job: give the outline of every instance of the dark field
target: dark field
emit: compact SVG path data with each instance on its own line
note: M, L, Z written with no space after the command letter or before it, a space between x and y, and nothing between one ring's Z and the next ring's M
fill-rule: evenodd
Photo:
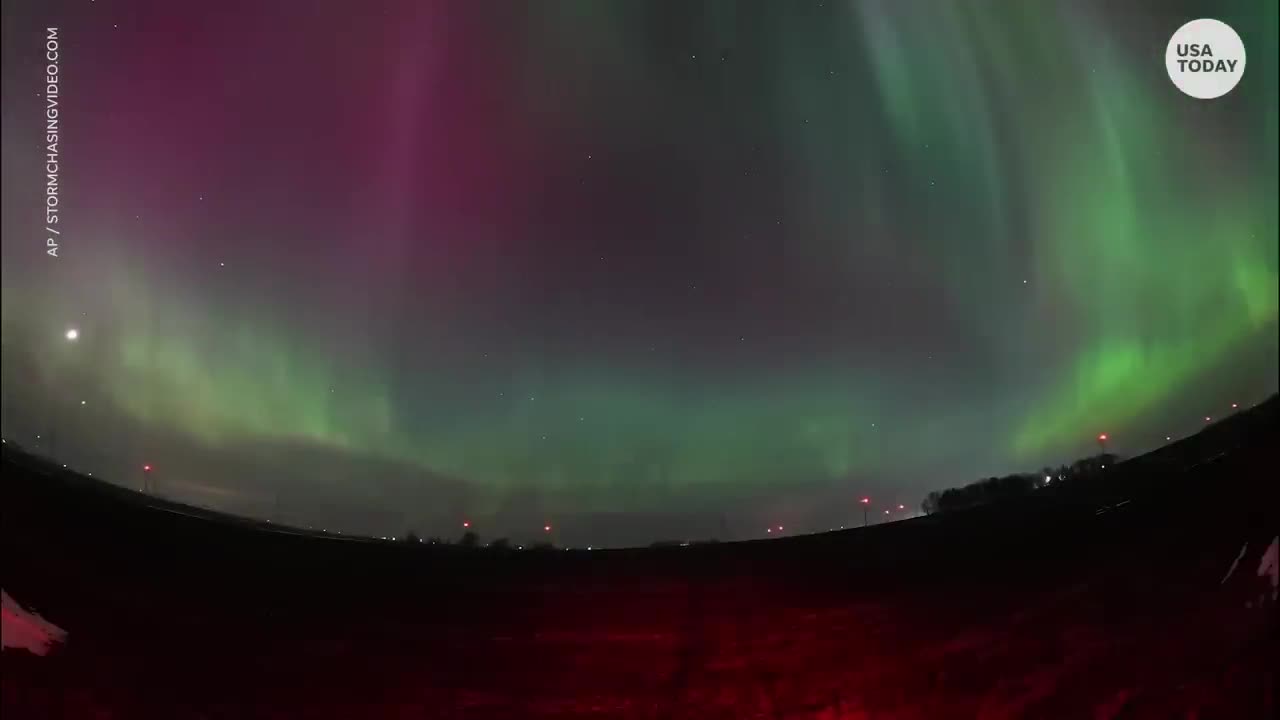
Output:
M3 655L3 718L726 718L1274 718L1277 631L1270 579L1257 576L1260 558L1280 527L1274 402L1270 402L1156 453L1121 464L1097 481L1051 486L1019 500L862 530L763 542L620 551L502 552L358 542L285 534L235 519L185 516L142 496L58 471L6 448L3 475L3 586L16 600L69 632L69 643L45 658L7 649ZM1230 578L1222 579L1246 542L1245 555Z

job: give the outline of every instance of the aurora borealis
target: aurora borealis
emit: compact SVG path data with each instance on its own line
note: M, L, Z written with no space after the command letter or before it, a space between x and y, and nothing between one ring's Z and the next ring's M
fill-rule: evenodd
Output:
M372 2L353 10L304 9L292 2L180 3L87 1L4 5L3 239L5 434L31 445L55 428L60 458L127 485L145 457L170 495L237 512L378 533L454 534L464 516L485 536L528 536L553 521L568 545L760 534L766 523L822 531L860 516L858 496L915 506L926 491L1070 459L1092 451L1100 430L1127 456L1196 430L1206 417L1264 398L1277 388L1277 4L1272 0L1221 3L1123 2ZM1250 55L1244 80L1226 97L1204 102L1181 95L1164 74L1164 45L1184 21L1205 15L1233 25ZM56 261L43 254L42 29L62 28L64 251Z

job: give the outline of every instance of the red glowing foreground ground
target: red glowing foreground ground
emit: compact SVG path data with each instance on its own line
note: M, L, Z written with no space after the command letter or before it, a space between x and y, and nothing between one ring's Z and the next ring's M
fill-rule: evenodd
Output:
M331 541L270 533L251 525L201 520L146 507L139 497L36 471L29 458L6 452L3 485L3 586L16 600L69 632L68 644L46 657L4 651L2 717L16 718L725 718L1262 718L1276 712L1275 603L1257 565L1280 524L1276 506L1274 413L1266 405L1220 429L1121 467L1101 485L1045 490L1023 501L859 531L758 543L617 552L495 553Z

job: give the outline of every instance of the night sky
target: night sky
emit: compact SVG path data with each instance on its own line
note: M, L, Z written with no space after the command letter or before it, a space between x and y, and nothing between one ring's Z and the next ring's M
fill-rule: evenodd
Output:
M466 518L483 537L535 538L549 522L560 545L763 536L767 524L800 533L862 523L858 497L913 510L927 491L1096 453L1099 431L1121 455L1136 455L1277 391L1277 2L1230 2L905 2L360 2L142 2L4 2L3 25L3 308L5 437L111 481L137 488L148 462L161 495L234 512L351 532L457 536ZM1205 15L1233 25L1249 53L1244 79L1228 96L1207 102L1181 95L1165 75L1164 46L1180 24ZM45 255L45 26L60 27L60 246L57 260Z

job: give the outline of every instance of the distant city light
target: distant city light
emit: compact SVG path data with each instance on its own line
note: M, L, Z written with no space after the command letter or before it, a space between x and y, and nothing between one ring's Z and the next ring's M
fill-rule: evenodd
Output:
M1211 422L1211 418L1210 416L1206 416L1205 419L1206 422Z
M864 504L868 504L869 502L869 498L867 497L863 497L860 501Z
M899 504L898 507L899 510L904 510L905 508L906 507L902 504Z
M1108 440L1108 435L1105 433L1101 433L1098 437L1099 442L1100 441L1105 442Z
M1239 407L1237 403L1232 403L1231 407L1234 409L1236 409Z
M69 341L76 341L79 336L79 330L75 328L71 328L65 331L65 338Z
M464 528L470 528L470 522L468 521L464 521L462 524Z
M153 469L151 465L149 464L145 464L142 468L144 472L149 472Z
M544 527L544 531L546 532L550 532L552 528L551 527L550 525L545 525Z
M767 528L766 531L767 533L771 533L772 532L772 528Z
M780 525L778 528L779 531L783 531L784 527Z

